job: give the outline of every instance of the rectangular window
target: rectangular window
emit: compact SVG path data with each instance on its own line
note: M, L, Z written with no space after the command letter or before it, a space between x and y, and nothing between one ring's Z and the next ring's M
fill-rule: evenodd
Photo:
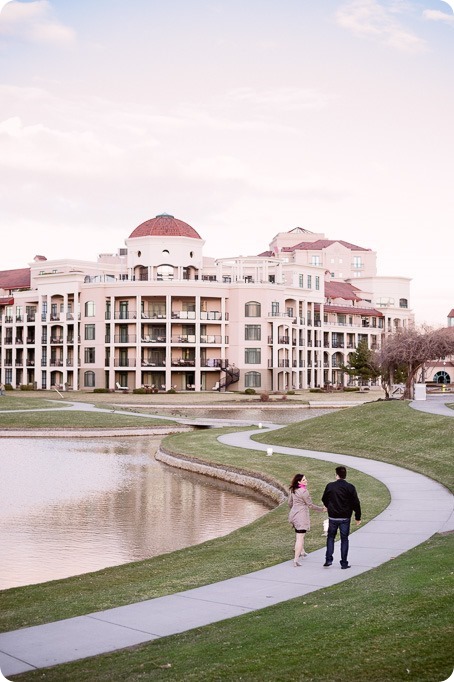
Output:
M85 340L95 340L95 324L86 324L85 327Z
M362 261L361 257L357 256L354 256L353 259L353 268L358 269L362 268Z
M89 347L85 348L84 355L85 362L86 364L90 364L95 363L95 348Z
M311 275L307 275L307 288L312 288L312 277Z
M245 350L245 364L260 364L261 360L261 349L257 348L248 348L246 349Z
M257 388L261 386L261 374L258 372L247 372L245 375L245 387L248 388Z
M259 325L245 325L245 340L256 340L260 341L261 339L261 326Z
M318 266L320 266L320 256L316 255L312 255L314 256L311 256L311 265Z
M320 290L320 278L319 276L315 276L315 288L316 290Z
M304 286L304 276L305 275L301 274L299 276L299 287L303 288Z

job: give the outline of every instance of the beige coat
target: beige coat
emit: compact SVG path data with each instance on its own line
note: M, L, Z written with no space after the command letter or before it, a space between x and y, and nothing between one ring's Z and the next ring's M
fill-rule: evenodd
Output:
M309 492L303 488L299 488L294 492L290 491L288 502L290 509L288 520L296 530L310 530L310 517L309 508L319 512L323 512L324 510L323 506L315 505L312 501Z

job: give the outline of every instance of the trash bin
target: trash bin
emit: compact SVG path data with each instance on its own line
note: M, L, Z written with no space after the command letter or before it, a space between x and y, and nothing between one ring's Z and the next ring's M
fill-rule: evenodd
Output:
M426 400L426 385L421 383L419 383L414 385L414 400Z

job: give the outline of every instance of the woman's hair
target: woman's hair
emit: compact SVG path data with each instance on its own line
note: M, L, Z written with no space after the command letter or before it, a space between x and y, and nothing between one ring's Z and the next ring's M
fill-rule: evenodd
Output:
M304 478L304 474L298 473L293 478L289 487L292 492L293 492L298 489L300 481Z

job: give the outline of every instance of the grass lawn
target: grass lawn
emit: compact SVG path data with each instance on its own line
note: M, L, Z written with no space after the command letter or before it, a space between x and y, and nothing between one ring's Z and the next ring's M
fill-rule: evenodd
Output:
M59 403L55 399L49 398L47 399L31 397L24 397L24 392L17 396L13 395L9 392L6 392L5 395L0 397L0 411L7 410L24 410L45 409L60 408L65 406Z
M50 399L35 398L13 397L6 395L0 398L0 410L6 410L0 412L0 429L69 429L86 429L95 428L99 429L138 428L151 428L155 426L176 425L173 421L151 417L147 419L121 413L121 407L116 408L112 414L70 410L66 409L37 412L32 410L55 408L68 408L67 404L55 402L51 404ZM104 409L109 409L108 406L100 405ZM20 410L27 410L26 414Z
M454 436L454 419L448 417L431 415L412 409L406 401L381 401L350 408L346 411L338 412L303 422L292 424L272 433L265 433L253 437L255 441L326 452L347 454L380 460L401 466L424 474L440 482L452 491L454 487L454 468L452 464Z
M14 677L19 680L80 681L140 680L298 680L322 682L392 682L402 680L441 682L452 673L452 577L453 535L436 535L424 544L390 562L342 584L273 607L119 652ZM241 574L290 558L293 536L286 522L286 509L282 505L252 524L225 537L161 557L66 580L1 592L0 622L2 631L178 591ZM452 420L414 412L403 402L369 404L290 426L262 436L265 442L373 457L412 468L446 483L451 475ZM241 468L263 472L287 484L295 469L295 458L282 455L267 458L260 452L229 448L215 441L215 430L170 436L165 442L168 449ZM348 477L359 489L367 520L387 504L387 492L383 485L351 469ZM313 498L317 501L327 480L332 479L332 463L303 460ZM307 536L309 550L324 545L324 538L316 531L317 515L312 515L314 531Z

